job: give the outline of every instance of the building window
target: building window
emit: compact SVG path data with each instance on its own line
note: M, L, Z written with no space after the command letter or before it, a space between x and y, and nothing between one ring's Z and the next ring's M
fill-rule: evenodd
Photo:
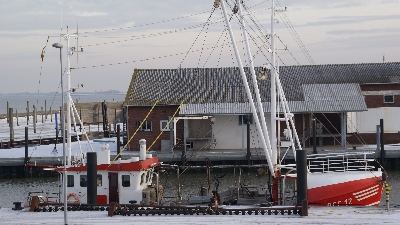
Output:
M130 187L130 175L122 175L122 186L125 187Z
M253 123L253 119L251 114L248 115L239 115L239 125L247 124L249 121L251 125Z
M80 175L80 186L83 187L87 187L87 175Z
M67 175L67 187L74 187L74 175Z
M97 186L102 186L102 175L101 174L97 174Z
M170 131L170 125L171 127L173 123L171 122L167 127L168 121L169 120L161 120L160 123L160 131L163 131L164 128L164 131Z
M144 121L141 127L140 128L139 127L141 123L142 123L142 121L138 121L136 122L136 126L137 130L139 128L139 132L140 131L151 131L152 129L152 125L151 121Z
M392 95L384 95L384 103L394 103L394 96Z
M193 142L191 141L187 141L186 144L186 148L193 149Z

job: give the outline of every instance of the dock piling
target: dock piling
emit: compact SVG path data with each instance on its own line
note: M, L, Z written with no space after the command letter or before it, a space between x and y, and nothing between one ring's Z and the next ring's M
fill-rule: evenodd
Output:
M117 156L118 154L120 159L121 158L120 153L121 144L120 139L120 124L117 124Z
M7 100L7 123L9 123L9 103Z
M27 109L26 107L27 113L27 125L29 125L29 101L27 101Z
M297 177L296 181L297 185L297 204L298 206L303 204L303 201L308 199L307 194L307 188L308 190L307 183L307 151L305 150L296 150L296 159Z
M25 127L25 166L28 162L28 127Z
M8 117L7 117L9 121L10 133L10 146L14 140L14 135L13 120L13 108L8 108Z
M18 111L16 108L16 118L17 126L19 126L19 119L18 115Z
M97 204L97 157L96 152L87 152L87 203L90 204Z
M381 155L381 162L380 162L383 167L385 167L385 157L384 140L384 128L383 119L380 119L380 139Z
M36 133L36 119L37 121L36 114L36 107L37 106L33 105L33 121L34 133Z

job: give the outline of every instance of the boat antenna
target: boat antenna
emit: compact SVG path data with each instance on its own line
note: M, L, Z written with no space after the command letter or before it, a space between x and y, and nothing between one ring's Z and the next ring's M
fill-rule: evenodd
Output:
M56 150L56 146L58 141L59 131L57 113L55 113L55 125L56 135L56 139L54 149L53 148L52 154L57 155L58 153L57 148Z
M79 35L78 28L78 24L77 22L77 26L76 35L77 35L76 40L77 40L76 51L77 55L76 53L77 59L77 66L79 69L79 62L78 58L79 54L78 55L79 51ZM82 46L81 48L80 48L82 52L83 50Z

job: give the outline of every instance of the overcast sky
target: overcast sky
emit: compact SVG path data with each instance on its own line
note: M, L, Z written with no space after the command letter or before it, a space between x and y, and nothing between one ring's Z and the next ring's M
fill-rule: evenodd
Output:
M71 56L71 67L78 68L71 72L71 86L84 85L83 92L117 90L125 92L128 88L134 68L157 68L238 66L232 56L229 37L224 32L225 27L220 8L212 12L214 0L116 0L77 1L25 0L1 0L0 15L0 62L1 70L0 93L39 92L56 92L60 81L60 73L59 50L52 47L52 43L59 42L64 45L62 55L64 68L66 64L66 41L57 36L67 33L67 24L71 35L79 28L79 41L71 37L70 46L83 46L84 52ZM400 62L400 47L398 43L400 36L400 0L278 0L279 6L287 6L287 11L276 15L278 22L277 31L279 48L284 49L284 44L288 50L281 50L279 54L282 60L281 65L375 63L382 62L384 54L387 62ZM271 0L246 0L246 26L250 36L252 52L256 67L266 63L270 56L262 47L265 39L259 35L270 33ZM241 32L234 16L232 23L239 49L243 49ZM45 56L43 62L40 57L41 51L45 46ZM289 30L286 25L289 21L293 29ZM294 32L300 39L292 37ZM208 26L202 26L209 19ZM304 47L299 47L298 43L302 43ZM308 52L309 58L302 52ZM233 0L228 0L231 7ZM245 66L247 59L243 58ZM257 24L251 21L250 16Z

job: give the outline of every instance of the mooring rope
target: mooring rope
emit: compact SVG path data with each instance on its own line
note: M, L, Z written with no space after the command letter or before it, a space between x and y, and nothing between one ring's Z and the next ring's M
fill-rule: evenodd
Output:
M137 128L135 132L128 141L122 149L121 149L119 154L117 154L117 156L113 159L105 170L106 172L107 170L116 159L118 159L118 158L121 154L126 148L129 144L133 138L141 128L144 123L155 107L157 105L158 101L157 99L154 104L146 116L142 121L140 125ZM119 141L118 139L117 141Z
M150 150L151 148L160 137L167 128L172 120L173 120L176 114L177 114L183 103L183 102L182 100L179 106L176 110L175 112L168 122L164 127L160 133L150 146L147 148L146 152Z

